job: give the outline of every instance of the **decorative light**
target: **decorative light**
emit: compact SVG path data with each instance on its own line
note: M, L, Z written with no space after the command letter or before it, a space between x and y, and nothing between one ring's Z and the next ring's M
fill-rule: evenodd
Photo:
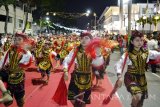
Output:
M85 14L86 14L87 18L90 14L92 12L89 10L87 10Z
M56 16L56 13L53 13L54 16Z
M49 21L51 19L48 17L46 17L46 20Z
M87 12L86 14L87 18L89 15Z
M89 14L92 12L89 10L88 9L86 13Z
M37 24L35 21L34 25L36 26Z
M46 15L49 15L49 12L47 12Z
M97 16L95 12L94 14L95 18Z
M143 16L144 21L146 19L148 18L145 16Z
M155 19L158 20L159 18L159 16L155 16L154 20Z

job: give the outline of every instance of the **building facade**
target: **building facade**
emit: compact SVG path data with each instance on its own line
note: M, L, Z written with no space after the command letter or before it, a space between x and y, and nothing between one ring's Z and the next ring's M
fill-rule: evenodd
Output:
M17 32L22 32L22 31L24 27L26 18L25 5L21 4L23 5L16 6L16 22L15 22L16 24L14 28L14 10L13 5L10 5L8 6L9 10L9 16L8 23L7 28L8 26L7 32L11 34L13 34L14 30ZM1 6L0 9L0 33L4 33L4 29L6 18L6 11L4 6ZM28 19L26 33L32 33L31 27L33 19L32 17L32 13L31 10L28 14Z
M142 23L137 23L137 19L138 20L142 17L147 20L146 16L147 17L151 17L154 16L157 10L155 10L155 4L151 3L148 4L148 5L144 3L139 3L135 4L132 4L131 21L131 30L138 30L142 31L142 30L146 32L154 31L155 30L155 26L153 24L151 25L147 23L146 23L143 28ZM120 29L120 7L118 6L110 6L112 7L107 7L102 14L98 21L99 25L99 29L103 31L106 31L110 33L119 33ZM123 25L122 32L120 33L126 34L126 33L128 29L128 8L127 4L124 4L123 7L123 20L122 18ZM159 29L160 31L160 23L156 26L158 31ZM147 13L146 11L146 7L148 7L147 9Z

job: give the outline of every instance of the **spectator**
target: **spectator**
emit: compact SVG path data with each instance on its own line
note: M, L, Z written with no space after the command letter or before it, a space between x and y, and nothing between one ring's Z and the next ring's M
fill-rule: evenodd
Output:
M123 55L124 51L124 50L126 47L126 42L123 36L121 34L121 37L120 35L118 39L120 51L121 55Z
M149 35L148 48L150 50L158 50L158 46L157 35L152 35L154 36ZM154 64L151 64L151 69L152 73L156 73L157 71L156 70L156 66L158 65ZM150 61L154 61L156 59L150 59Z

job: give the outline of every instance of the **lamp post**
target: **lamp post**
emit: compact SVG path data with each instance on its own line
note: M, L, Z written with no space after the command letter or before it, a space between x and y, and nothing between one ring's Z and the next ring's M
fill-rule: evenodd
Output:
M138 16L135 16L135 30L138 30L136 29L137 25L137 21L139 20Z
M131 36L131 18L132 6L132 0L129 0L128 3L128 35Z
M50 18L48 17L46 17L47 27L47 32L49 35L49 26L48 26Z
M143 32L144 34L144 30L145 22L144 21L142 23ZM145 20L147 20L147 17L145 16L143 16L142 19Z
M119 6L120 4L120 8L119 12L120 12L119 16L120 22L120 33L122 33L123 25L123 0L118 0L120 1Z
M96 31L97 25L97 15L94 11L93 15L94 17L94 28ZM87 10L85 14L86 14L87 18L91 13L91 11L89 10Z
M123 0L123 3L128 3L128 35L131 36L131 16L132 12L131 14L132 10L132 0Z
M86 14L87 18L90 14L92 12L89 10L87 10L85 14Z
M96 13L94 13L95 21L94 20L95 26L95 31L97 26L96 25L97 21L96 23L96 17L97 17Z

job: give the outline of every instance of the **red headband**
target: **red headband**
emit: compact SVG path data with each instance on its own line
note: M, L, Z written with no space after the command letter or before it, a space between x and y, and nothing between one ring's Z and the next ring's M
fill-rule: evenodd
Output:
M25 40L28 40L28 36L26 34L22 33L17 33L16 32L15 37L22 37L24 41Z
M132 37L143 37L144 35L138 31L136 30L137 31L132 31Z

